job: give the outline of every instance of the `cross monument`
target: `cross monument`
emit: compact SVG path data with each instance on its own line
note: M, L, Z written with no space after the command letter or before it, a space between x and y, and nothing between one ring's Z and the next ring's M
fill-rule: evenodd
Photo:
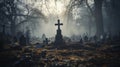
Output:
M59 22L61 21L58 19L58 23L54 25L57 26L58 26L57 33L55 37L55 41L54 44L55 46L59 46L64 44L63 37L61 33L61 31L60 26L64 24Z

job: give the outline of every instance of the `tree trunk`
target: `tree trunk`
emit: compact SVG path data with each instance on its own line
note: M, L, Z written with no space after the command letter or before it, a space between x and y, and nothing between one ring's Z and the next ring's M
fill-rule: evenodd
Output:
M94 3L95 7L95 18L96 26L97 28L95 29L97 29L96 34L99 38L102 34L103 36L104 30L103 21L102 8L102 4L103 0L94 0L95 4Z
M15 36L15 29L16 29L15 25L15 21L14 21L12 22L11 23L11 35L14 36Z

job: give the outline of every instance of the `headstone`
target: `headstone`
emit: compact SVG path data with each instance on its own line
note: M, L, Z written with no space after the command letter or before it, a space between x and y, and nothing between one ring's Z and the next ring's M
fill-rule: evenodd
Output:
M26 44L26 39L24 35L22 35L19 40L20 45L25 46Z
M50 40L47 39L49 38L44 38L46 39L42 42L46 45L48 45L48 44Z
M93 36L93 40L96 44L97 43L98 39L96 35Z
M106 35L101 35L99 41L101 43L103 43L105 41Z
M30 43L30 32L29 28L26 32L26 44L29 45Z
M86 34L84 37L84 41L87 42L88 42L88 36Z
M60 45L59 46L64 44L63 37L61 33L61 31L60 26L64 24L59 22L61 21L58 19L58 23L54 25L57 26L58 26L57 33L55 37L55 40L54 45L56 46Z
M14 35L13 40L14 43L17 42L17 37L15 36Z
M42 40L44 41L46 39L46 35L44 33L42 36Z
M80 44L83 44L83 41L81 37L80 42Z
M5 34L5 25L3 25L3 34Z

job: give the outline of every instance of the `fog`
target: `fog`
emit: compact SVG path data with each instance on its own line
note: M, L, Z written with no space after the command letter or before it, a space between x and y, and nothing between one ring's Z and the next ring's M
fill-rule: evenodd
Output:
M22 24L21 25L18 29L24 32L26 32L27 29L31 30L30 31L31 36L36 37L42 37L42 34L44 34L48 37L54 37L56 33L57 27L56 28L55 23L57 23L57 20L60 19L60 22L63 23L63 26L61 26L62 34L63 36L67 36L69 37L75 35L82 35L87 32L88 34L89 32L89 23L91 24L94 22L90 22L89 18L89 14L88 10L86 6L80 7L74 7L70 12L68 6L69 6L70 0L50 0L44 1L46 0L40 1L38 0L34 1L30 0L26 0L22 2L28 5L34 9L38 9L38 11L40 11L45 18L41 18L31 19L27 22ZM91 31L92 33L90 34L94 35L95 33L95 26L96 25L92 26ZM89 0L89 4L91 5L93 4L92 0ZM26 13L26 11L23 12ZM19 6L21 6L20 4Z

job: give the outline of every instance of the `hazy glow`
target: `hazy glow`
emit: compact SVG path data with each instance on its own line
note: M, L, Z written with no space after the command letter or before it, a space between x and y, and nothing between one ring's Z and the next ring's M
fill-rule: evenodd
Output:
M61 26L63 36L64 35L68 35L68 30L67 32L66 25L67 23L64 18L65 17L66 7L68 4L69 0L64 0L66 1L62 0L55 0L57 1L53 0L48 0L47 2L43 2L42 8L42 12L47 18L47 22L43 23L42 23L41 27L42 25L40 33L42 31L44 33L48 36L51 37L51 36L55 36L57 27L53 24L57 23L57 21L59 18L62 24L63 22L63 26ZM39 5L40 4L36 4L35 7ZM41 8L38 9L41 10ZM41 34L42 36L42 33Z
M58 0L56 4L57 6L57 13L60 14L63 12L64 12L65 8L63 4L59 1Z
M63 22L63 26L61 26L62 32L62 33L64 36L79 35L81 33L85 33L85 27L81 25L83 24L79 23L76 23L76 19L81 19L81 17L80 13L83 13L84 11L81 12L81 9L75 8L73 10L73 14L75 14L71 16L73 16L70 20L71 23L68 25L67 18L66 20L67 16L65 13L67 11L67 7L69 3L70 0L43 0L34 2L36 4L33 4L32 3L34 3L30 1L35 1L33 0L28 0L27 4L30 4L31 3L32 5L31 6L31 7L39 9L45 16L47 18L46 20L48 21L42 21L42 19L40 19L36 20L40 23L37 25L37 29L34 30L34 35L41 37L43 33L47 35L48 37L52 37L55 36L57 27L53 24L57 23L57 21L59 18L62 24ZM91 4L93 3L92 0L87 0L90 1L90 3Z
M41 2L39 1L35 2L35 4L31 6L38 9L42 11L44 15L48 16L52 14L53 15L61 16L66 10L66 6L68 5L69 0L64 0L66 1L62 0L45 0L47 1L43 0L44 1L41 0ZM66 3L65 4L65 2L66 2Z

